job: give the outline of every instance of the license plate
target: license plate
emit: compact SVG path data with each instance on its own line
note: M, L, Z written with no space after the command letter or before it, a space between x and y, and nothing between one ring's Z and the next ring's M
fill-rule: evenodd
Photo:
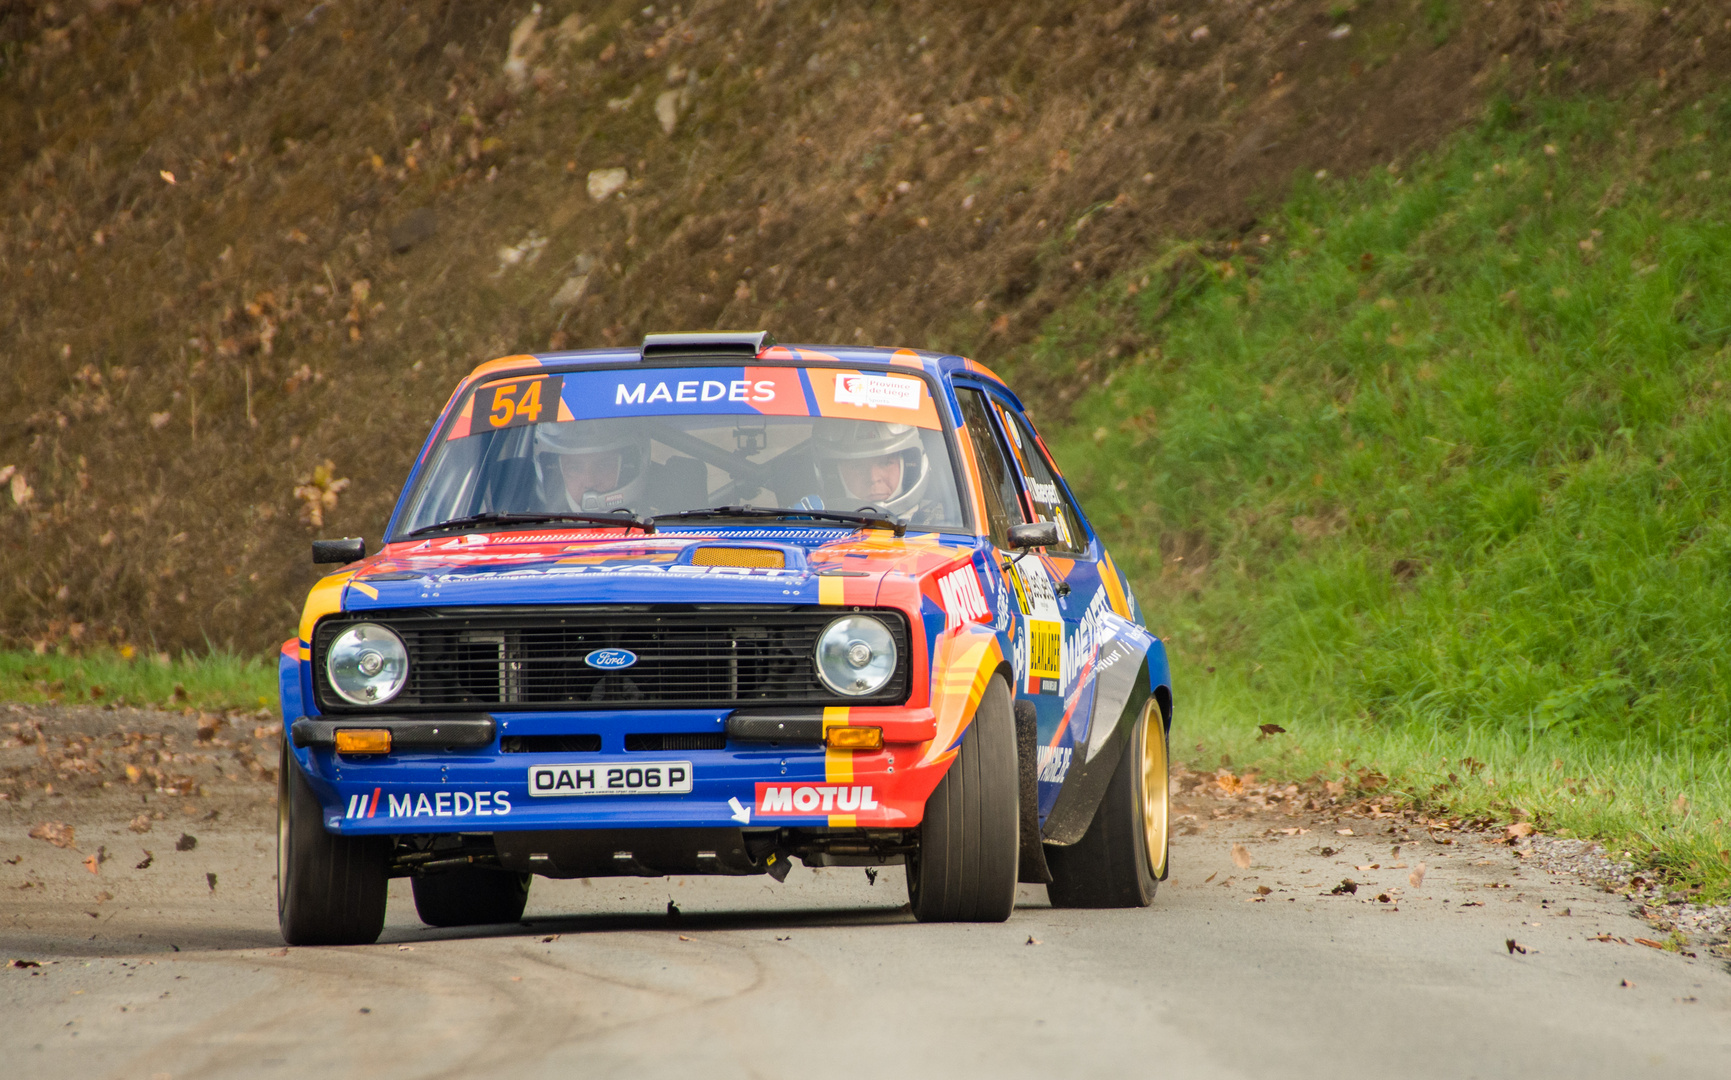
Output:
M528 770L528 783L530 796L557 796L683 794L693 791L693 770L690 762L648 762L625 765L597 764L563 764L531 766Z

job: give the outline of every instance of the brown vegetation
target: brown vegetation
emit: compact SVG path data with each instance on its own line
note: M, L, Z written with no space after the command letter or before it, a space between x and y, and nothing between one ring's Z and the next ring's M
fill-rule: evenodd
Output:
M454 379L482 358L514 351L635 341L646 330L766 327L786 341L860 341L951 348L1012 369L1046 416L1061 412L1063 387L1104 375L1113 357L1076 357L1065 371L1016 370L1015 354L1059 303L1179 238L1231 239L1253 228L1297 169L1351 172L1408 158L1473 116L1494 92L1617 88L1656 79L1680 100L1731 40L1717 4L1595 5L1434 0L943 3L828 5L792 0L694 0L683 5L441 2L407 6L301 0L0 3L0 341L0 639L133 639L260 648L288 631L311 573L304 544L314 531L377 535L411 456Z

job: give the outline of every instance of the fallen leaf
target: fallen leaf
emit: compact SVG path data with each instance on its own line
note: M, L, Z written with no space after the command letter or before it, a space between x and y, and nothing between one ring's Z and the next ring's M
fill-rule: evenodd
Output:
M1217 875L1218 871L1212 873L1204 880L1204 884L1212 882Z
M1231 848L1231 859L1240 870L1249 868L1252 860L1249 851L1242 844L1234 843Z
M1342 880L1339 884L1330 891L1330 895L1356 894L1359 885L1351 879L1347 878Z
M1361 872L1380 869L1380 864L1376 864L1372 864L1355 866L1355 869Z
M137 817L133 818L128 824L128 828L135 833L142 834L151 830L152 823L148 813L140 813Z
M1041 945L1044 943L1030 935L1027 939L1026 945L1035 946Z
M159 170L159 175L162 180L171 185L178 184L174 173L168 170Z
M414 947L410 945L400 945L397 947L398 951L413 951Z
M153 853L145 849L140 849L144 851L144 859L135 866L135 869L140 870L148 869L153 864Z
M1352 828L1341 828L1335 830L1337 835L1348 836L1354 835Z
M99 874L99 861L96 855L92 854L83 861L85 868L93 875Z
M518 982L522 982L522 976L511 976L509 981Z
M217 885L218 878L216 872L207 872L206 877L209 890L213 893Z
M1409 885L1413 888L1417 888L1421 886L1425 876L1427 868L1425 863L1420 862L1416 868L1408 875Z
M1620 986L1623 988L1635 988L1636 984L1626 979L1620 980Z
M265 955L272 957L286 957L288 954L288 948L281 948L269 952Z
M1531 823L1525 822L1517 822L1506 827L1506 832L1509 839L1514 839L1532 835L1535 831Z
M55 821L47 821L34 826L28 834L31 838L40 839L60 848L70 848L74 847L75 829L66 823Z
M175 847L177 851L182 852L190 851L195 849L198 842L196 837L183 832L176 842Z
M40 962L27 959L15 958L10 960L8 966L12 968L22 969L27 968L38 968L42 966Z
M1392 902L1392 899L1388 893L1379 893L1376 898L1377 901L1385 904Z
M1632 942L1652 948L1663 950L1666 946L1662 943L1645 937L1635 937Z
M1273 890L1267 886L1258 886L1256 890L1257 895L1262 896L1268 896Z
M678 935L678 940L688 942L694 939L690 937L685 935Z
M1278 734L1286 733L1286 729L1277 724L1270 723L1259 724L1259 729L1264 736L1270 736Z
M1524 956L1528 952L1527 948L1521 945L1514 938L1508 938L1505 943L1508 953L1512 955L1518 953Z

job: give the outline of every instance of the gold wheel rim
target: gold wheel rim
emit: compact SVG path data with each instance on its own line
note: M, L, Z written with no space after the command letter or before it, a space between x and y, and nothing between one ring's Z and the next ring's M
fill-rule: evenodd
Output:
M1169 778L1166 743L1161 713L1156 703L1151 700L1143 712L1142 798L1146 848L1149 864L1156 879L1164 874L1167 855L1169 804Z

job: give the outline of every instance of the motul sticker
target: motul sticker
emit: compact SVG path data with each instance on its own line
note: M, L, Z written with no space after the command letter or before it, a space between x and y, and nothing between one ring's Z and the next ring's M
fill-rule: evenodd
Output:
M973 566L969 563L939 577L937 583L946 616L946 630L952 630L968 622L986 622L991 616Z
M873 408L881 406L915 411L920 408L922 383L918 380L861 374L837 374L834 397L837 403Z
M832 813L852 813L876 810L880 806L873 796L873 786L810 784L757 783L756 788L756 814L763 816L811 816Z

